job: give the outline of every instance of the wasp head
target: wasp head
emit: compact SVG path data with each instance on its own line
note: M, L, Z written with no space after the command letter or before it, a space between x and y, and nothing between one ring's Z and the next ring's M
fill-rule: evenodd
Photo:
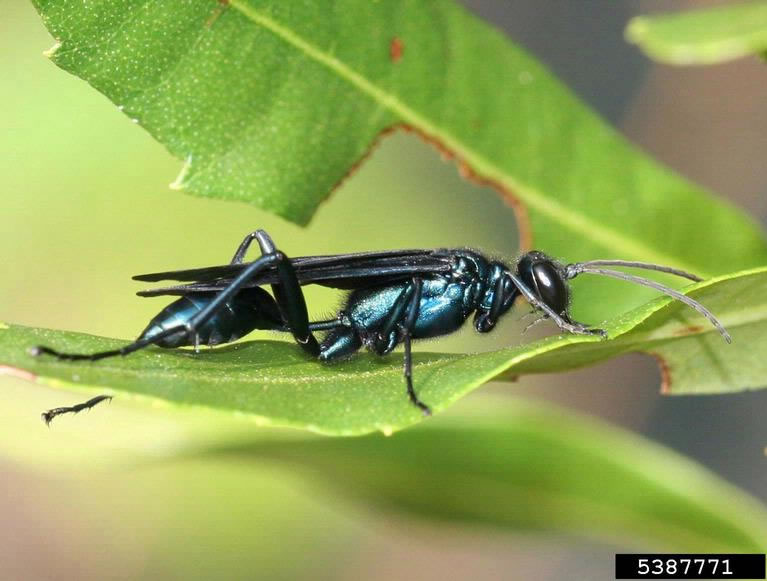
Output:
M567 281L567 273L564 266L540 251L530 251L521 257L517 265L517 271L518 275L529 289L544 303L556 313L566 317L570 301L570 290Z

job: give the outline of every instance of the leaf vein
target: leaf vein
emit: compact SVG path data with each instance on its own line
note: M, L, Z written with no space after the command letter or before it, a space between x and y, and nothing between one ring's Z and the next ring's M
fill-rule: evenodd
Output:
M660 263L674 264L692 270L696 268L662 252L624 236L621 232L595 222L584 215L573 211L553 200L547 198L534 188L520 183L486 158L474 152L459 138L449 132L439 128L425 117L401 101L397 96L386 91L335 57L306 40L290 29L249 5L245 0L231 0L230 5L256 24L268 30L312 59L333 71L372 99L399 116L405 123L413 125L438 140L481 174L506 185L531 206L574 231L596 241L609 248L616 248L620 254L626 257L639 257ZM703 276L707 273L698 273Z

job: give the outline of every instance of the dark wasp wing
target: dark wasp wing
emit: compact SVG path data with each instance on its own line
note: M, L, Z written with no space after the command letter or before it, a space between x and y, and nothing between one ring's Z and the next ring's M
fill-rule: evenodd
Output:
M351 289L382 285L421 274L426 275L450 272L452 264L451 252L443 250L397 250L391 251L319 256L297 257L291 259L300 284L315 284L340 289ZM134 280L154 282L163 280L192 281L191 283L140 291L139 296L182 295L198 292L221 291L249 264L245 263L139 275L133 276ZM246 286L251 287L278 282L276 268L268 268Z
M415 249L417 250L402 250L311 256L290 258L298 273L303 269L310 269L322 267L341 266L341 267L370 262L408 259L412 257L427 256L441 251ZM225 278L233 278L250 263L241 263L191 269L137 275L131 278L139 281L154 282L166 280L205 282Z

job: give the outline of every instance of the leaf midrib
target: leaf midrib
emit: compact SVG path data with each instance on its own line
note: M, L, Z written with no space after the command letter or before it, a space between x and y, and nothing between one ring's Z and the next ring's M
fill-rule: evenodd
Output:
M697 270L699 275L705 278L709 275L700 271L699 267L681 261L677 258L658 251L642 243L624 236L618 231L605 226L560 204L533 188L520 183L490 161L477 153L452 134L441 129L404 103L396 96L382 89L364 76L281 24L250 6L243 0L230 0L229 4L251 22L264 28L302 52L308 57L323 65L370 97L382 107L394 113L406 122L435 138L479 173L491 179L502 183L532 207L576 232L608 248L614 248L624 257L641 258L663 264L674 264L682 269Z

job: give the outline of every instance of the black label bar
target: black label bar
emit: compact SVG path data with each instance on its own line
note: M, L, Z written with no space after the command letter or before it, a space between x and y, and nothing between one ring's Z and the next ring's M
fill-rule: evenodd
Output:
M615 565L615 579L765 579L766 573L765 554L616 554Z

